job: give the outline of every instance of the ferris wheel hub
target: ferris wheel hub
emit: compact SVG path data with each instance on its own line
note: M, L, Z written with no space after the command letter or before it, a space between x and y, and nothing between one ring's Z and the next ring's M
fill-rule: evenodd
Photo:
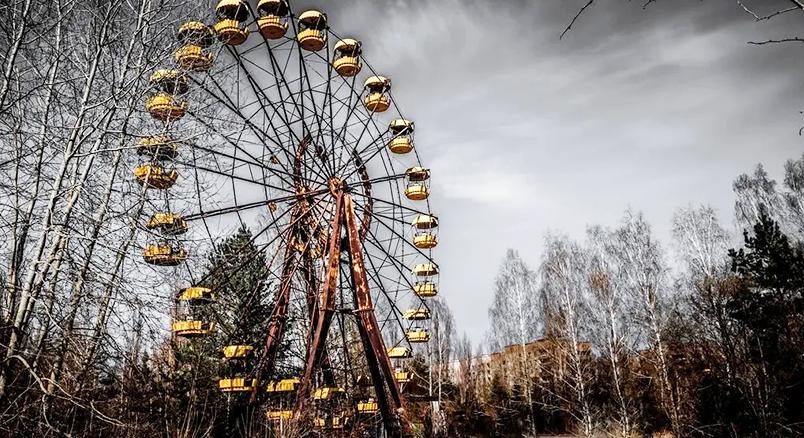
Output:
M345 191L346 187L346 183L342 180L335 176L331 176L328 182L330 192L333 196L337 196L339 192L340 193Z

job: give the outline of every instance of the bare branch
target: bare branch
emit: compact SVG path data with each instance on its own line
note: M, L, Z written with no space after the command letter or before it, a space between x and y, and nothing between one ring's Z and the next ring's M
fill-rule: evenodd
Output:
M753 45L761 45L781 43L790 42L804 42L804 38L798 37L791 37L789 38L777 39L773 39L762 41L749 41L748 44Z
M576 14L573 18L569 24L562 32L560 36L560 40L561 38L562 40L566 33L570 31L572 27L579 17L583 14L585 10L591 6L594 2L594 0L589 0Z

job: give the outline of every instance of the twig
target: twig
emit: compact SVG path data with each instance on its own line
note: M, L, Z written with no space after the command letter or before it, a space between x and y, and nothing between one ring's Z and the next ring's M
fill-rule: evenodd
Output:
M567 32L571 30L572 27L577 20L584 11L594 3L594 0L589 0L577 13L573 18L569 24L563 31L560 36L560 39L564 39L563 38Z
M774 17L788 12L803 9L799 6L793 6L789 8L777 11L771 14L764 16L760 16L755 12L749 8L740 0L736 0L737 4L747 13L752 16L753 16L756 21L760 21L767 20Z
M762 45L775 43L794 42L804 42L804 38L798 37L790 37L792 38L774 39L763 41L749 41L748 44L755 45Z

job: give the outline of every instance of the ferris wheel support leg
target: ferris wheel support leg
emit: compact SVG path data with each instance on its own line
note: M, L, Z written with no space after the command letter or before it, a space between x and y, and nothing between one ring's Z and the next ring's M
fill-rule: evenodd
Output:
M317 302L319 287L319 283L315 275L315 269L309 254L302 255L304 261L303 268L302 268L307 288L306 294L308 309L308 313L311 323L311 327L317 327ZM308 132L299 144L296 150L293 168L293 177L294 185L297 191L303 188L302 169L302 165L307 148L312 141L312 137ZM324 380L327 385L334 385L334 377L331 369L329 355L324 349L321 366ZM305 216L309 214L309 205L302 203L302 215Z
M402 398L396 382L393 377L393 371L375 315L363 258L362 246L355 212L351 197L346 194L344 205L351 263L351 270L358 316L357 323L367 360L385 428L391 438L401 437L401 429L399 412L402 407Z
M270 322L263 352L262 359L258 367L256 375L258 385L254 385L254 389L251 396L251 403L256 401L256 393L257 389L260 385L264 371L273 369L277 351L284 333L290 301L290 292L294 270L294 263L296 259L292 245L286 245L280 282L280 288L274 308L270 317ZM291 223L295 223L298 215L295 211L291 218Z
M311 322L311 326L316 326L318 317L316 300L319 287L319 283L316 277L312 258L308 255L304 255L303 275L307 286L307 295L308 316ZM322 355L321 364L322 377L326 386L335 386L335 378L331 368L331 364L328 352L325 348Z
M328 265L326 280L321 291L321 299L316 324L312 329L310 346L307 352L305 371L297 395L297 413L301 413L309 395L315 370L321 359L325 349L327 336L335 309L336 292L340 273L340 241L343 210L343 195L338 194L335 203L335 213L333 217L329 245Z

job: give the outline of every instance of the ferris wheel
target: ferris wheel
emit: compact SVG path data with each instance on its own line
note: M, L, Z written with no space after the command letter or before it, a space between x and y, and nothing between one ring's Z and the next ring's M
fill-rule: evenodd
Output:
M233 336L220 353L228 365L227 375L220 376L219 389L263 405L269 422L330 435L376 428L396 437L405 427L406 390L415 377L408 364L417 350L426 351L430 313L427 300L437 295L439 270L431 255L438 242L438 218L429 210L430 171L420 163L414 123L402 115L392 95L391 79L370 68L358 39L341 36L331 29L326 13L315 10L295 12L287 0L261 0L254 6L242 0L219 0L209 21L187 21L179 26L172 64L150 74L151 92L144 105L154 120L153 133L143 137L136 148L141 160L133 173L148 198L150 208L143 259L157 269L190 271L193 282L177 292L173 335L191 342L216 332L215 304L219 296L202 270L202 256L236 227L251 229L252 246L263 255L273 307L260 343L251 345Z

